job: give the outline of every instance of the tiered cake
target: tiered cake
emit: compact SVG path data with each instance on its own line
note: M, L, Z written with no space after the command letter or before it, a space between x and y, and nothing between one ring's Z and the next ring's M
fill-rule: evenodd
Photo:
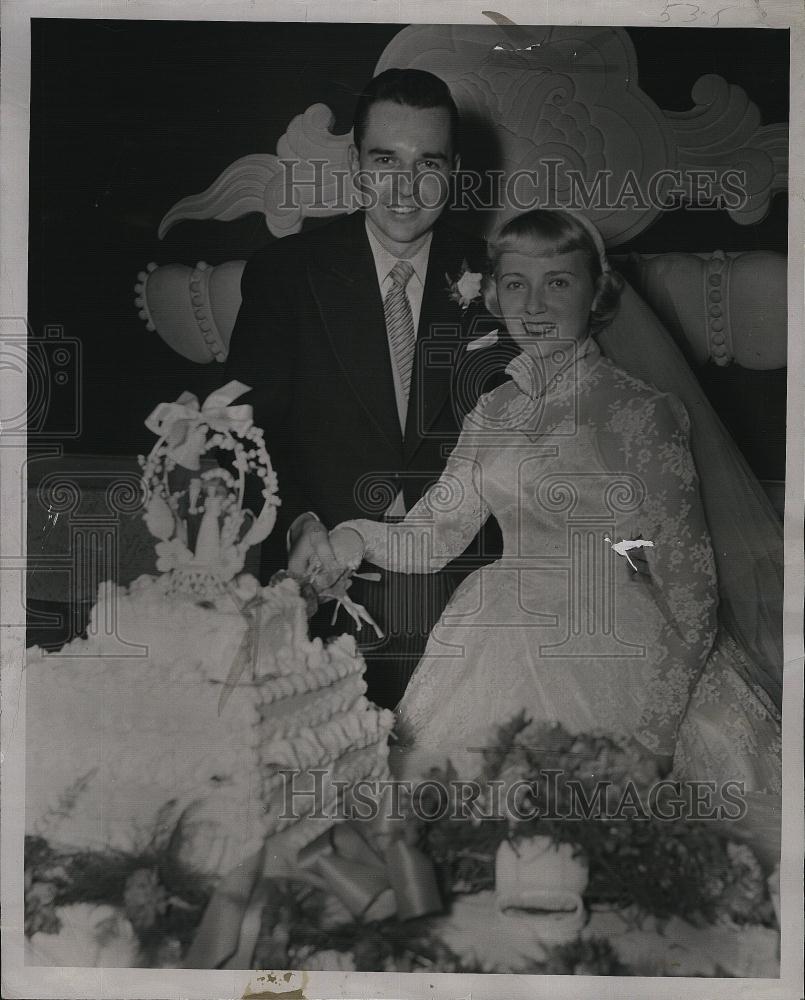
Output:
M259 744L262 801L266 802L270 832L286 831L284 840L298 848L322 830L321 823L307 818L310 813L336 814L337 782L350 785L360 780L388 780L388 737L394 718L391 712L378 709L363 696L367 686L363 677L365 664L357 652L353 636L343 635L323 646L320 639L309 640L305 605L293 580L286 580L267 589L263 615L268 620L260 646L271 661L271 670L259 673L255 681L260 713ZM281 810L277 811L279 797L284 801Z
M146 524L159 539L160 577L142 577L128 588L102 584L86 638L76 639L58 653L29 650L26 673L27 731L26 831L67 850L166 851L179 871L200 879L225 875L276 833L289 860L334 820L307 816L335 813L332 780L387 779L387 739L394 718L365 699L364 665L351 636L342 636L327 645L308 636L307 605L295 580L286 577L264 588L242 570L246 548L262 540L273 527L277 485L258 431L251 426L249 407L228 405L245 387L232 383L200 408L190 396L157 409L147 423L159 433L159 442L143 465L147 499ZM263 483L263 509L256 515L244 510L245 476L255 471ZM312 771L325 772L318 802L308 794ZM209 454L230 456L235 471L209 463Z

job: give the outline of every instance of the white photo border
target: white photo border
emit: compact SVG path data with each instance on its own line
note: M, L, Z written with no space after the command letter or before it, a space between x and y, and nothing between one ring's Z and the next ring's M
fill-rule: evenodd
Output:
M660 0L566 0L560 5L543 0L499 0L488 6L518 24L575 24L703 28L740 27L791 28L788 300L789 332L786 505L783 847L781 870L782 939L780 980L559 977L436 974L314 973L305 976L304 998L430 998L434 1000L596 997L603 992L625 998L731 997L736 995L797 1000L802 996L803 898L803 773L802 750L803 665L803 560L805 375L805 12L796 2L700 0L695 4ZM23 582L24 491L18 487L25 459L25 440L0 448L0 514L1 518L0 599L2 682L2 986L3 997L232 998L260 992L260 972L41 968L25 966L23 952L24 723L25 707L21 696L25 641ZM389 0L356 0L352 3L273 1L269 5L219 0L57 0L34 2L8 0L3 9L2 40L0 239L2 254L0 321L6 325L27 314L28 164L30 89L30 20L37 17L170 20L305 21L400 23L490 23L486 7L457 0L400 3ZM25 411L25 380L3 378L2 391L12 412Z

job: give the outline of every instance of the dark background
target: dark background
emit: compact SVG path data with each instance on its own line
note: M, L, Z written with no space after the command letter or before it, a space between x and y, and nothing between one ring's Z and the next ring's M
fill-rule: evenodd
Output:
M231 222L181 222L160 242L156 234L160 218L181 197L204 190L236 157L274 150L292 117L320 101L334 111L336 133L349 130L354 104L382 52L403 25L364 25L37 19L32 22L29 319L35 335L53 323L82 344L82 434L63 443L67 452L129 454L147 451L154 440L142 423L150 408L188 388L202 396L222 383L221 365L197 366L171 351L139 318L133 302L136 274L149 262L215 263L245 257L271 237L258 214ZM757 29L629 29L638 59L641 86L661 109L682 111L691 108L690 89L700 76L713 72L742 87L761 110L763 124L788 120L788 32ZM784 478L785 381L781 373L748 377L739 369L708 369L700 373L708 392L761 478ZM778 194L766 219L755 227L738 226L724 213L674 210L618 252L639 251L768 249L786 253L786 200ZM759 447L740 416L749 386L773 431ZM71 422L66 403L53 403L44 430L55 435Z

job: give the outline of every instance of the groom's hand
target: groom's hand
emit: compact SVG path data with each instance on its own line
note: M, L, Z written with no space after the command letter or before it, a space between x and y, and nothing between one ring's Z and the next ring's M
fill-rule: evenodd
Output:
M311 515L303 515L294 522L289 533L289 547L288 570L292 575L302 578L315 576L315 589L320 590L330 585L341 575L342 571L336 558L329 540L329 532L323 524Z
M352 571L357 570L363 560L365 550L364 538L354 528L346 526L338 526L329 532L329 541L340 568Z

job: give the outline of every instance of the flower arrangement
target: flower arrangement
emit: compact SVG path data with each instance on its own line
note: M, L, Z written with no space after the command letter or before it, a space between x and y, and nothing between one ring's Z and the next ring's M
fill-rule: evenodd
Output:
M723 827L700 821L636 815L608 818L590 808L588 817L573 815L582 792L592 797L595 782L604 780L615 802L645 799L659 778L655 764L636 743L598 733L574 735L558 725L531 723L522 714L501 728L485 755L478 815L462 816L423 801L421 813L439 818L418 823L418 845L432 859L449 915L401 922L393 918L364 924L346 917L320 889L287 882L266 912L256 958L257 966L358 970L470 972L507 970L503 957L498 964L472 946L489 935L493 921L499 921L495 949L505 940L517 971L535 974L642 975L642 968L631 969L606 937L581 929L588 911L617 912L628 925L660 927L659 952L665 952L661 927L668 927L682 939L696 927L749 925L766 935L776 933L773 906L758 862L748 845L731 840ZM537 787L540 774L554 774L552 809L530 819L515 815L488 816L486 798L517 783ZM450 762L428 774L432 788L450 788L457 775ZM561 913L548 913L551 898L564 908Z
M327 896L317 889L287 881L276 887L277 894L264 915L254 960L255 968L292 968L305 970L470 973L492 971L476 960L462 956L439 937L439 921L431 917L402 922L393 919L367 924L345 922L332 912ZM558 945L550 950L547 959L533 961L527 970L533 974L565 974L610 975L629 974L608 941L592 938Z
M580 788L591 795L596 781L605 783L617 801L637 802L658 781L656 766L635 743L599 733L573 734L558 725L531 723L522 714L501 728L485 753L477 804L482 815L424 808L407 835L433 863L447 913L404 918L359 919L320 885L287 877L274 879L264 907L253 967L338 971L488 972L514 971L535 974L701 974L702 954L688 956L688 964L668 965L669 942L676 942L675 963L691 939L720 927L757 933L764 949L776 935L775 910L761 868L751 849L714 823L640 815L604 816L587 799L587 815L577 816ZM106 919L121 921L137 939L141 965L179 965L193 937L214 884L206 875L205 855L223 850L222 845L194 835L191 825L135 854L85 853L65 855L37 836L26 838L26 934L35 939L59 933L60 916L73 904L99 903L111 907ZM551 808L529 817L526 809L485 817L489 797L516 784L536 789L544 774L553 775ZM638 934L652 928L644 962L630 965L594 918L610 913ZM429 773L427 787L449 787L457 775L450 763ZM716 974L729 975L714 956Z
M498 943L520 938L517 971L538 974L633 975L607 939L581 930L586 911L617 911L628 924L678 928L750 925L769 934L776 934L773 906L759 864L748 845L731 840L724 827L701 821L636 814L609 818L593 809L580 818L577 812L580 793L593 800L595 783L604 781L615 803L645 801L659 779L655 763L636 743L599 733L573 734L558 725L530 722L522 714L501 728L485 756L477 815L460 816L423 801L421 813L438 818L419 822L418 845L432 860L450 915L400 923L394 920L366 925L344 922L331 926L319 890L289 891L280 917L264 937L260 962L282 958L286 962L334 962L360 970L445 971L506 971L468 945L487 936L493 920L499 921ZM553 774L551 808L529 819L518 815L491 816L488 799L516 783L538 787L540 775ZM457 776L450 763L429 773L429 788L450 788ZM282 956L274 955L277 926L289 933ZM450 922L463 924L458 934L446 934ZM550 914L551 896L563 912Z
M171 878L176 869L169 849L152 847L140 853L101 851L69 852L57 849L41 837L25 836L25 935L44 951L54 951L55 939L65 928L71 938L81 937L81 927L87 937L107 946L121 939L128 944L126 964L153 967L177 967L194 936L208 899L208 891L195 880ZM103 919L100 925L75 920L76 907L103 906ZM64 964L79 964L75 959Z
M500 790L519 782L527 791L517 816L482 821L445 815L423 828L423 842L448 893L473 893L494 887L496 860L501 845L545 836L557 845L570 845L575 853L587 860L589 879L584 895L586 905L607 904L623 907L634 906L638 912L665 920L675 916L698 923L711 923L723 917L774 923L771 905L756 859L747 845L731 842L719 824L686 818L663 818L642 808L660 779L655 764L635 743L599 733L573 735L559 725L528 722L523 713L499 729L494 745L485 751L480 810L488 804L483 800L494 792L502 800ZM449 764L429 776L447 786L456 777ZM604 801L596 798L596 789L605 786L612 810L604 816ZM536 800L546 774L552 778L540 807ZM528 787L533 788L533 815L528 816ZM579 815L579 807L589 807L589 815Z

